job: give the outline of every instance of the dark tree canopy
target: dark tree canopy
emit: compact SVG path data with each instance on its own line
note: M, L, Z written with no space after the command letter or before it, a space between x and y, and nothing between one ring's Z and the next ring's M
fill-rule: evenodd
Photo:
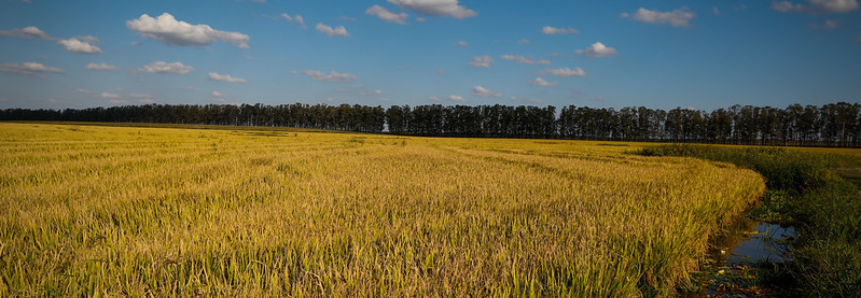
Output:
M0 110L0 120L32 120L195 124L313 128L378 133L386 132L401 135L465 137L523 138L548 138L590 140L647 141L771 145L861 147L861 103L838 102L819 106L794 104L784 108L746 106L736 105L711 111L677 108L667 111L645 107L597 108L569 105L558 110L554 107L491 105L469 106L463 105L445 106L437 104L414 106L392 106L387 109L380 106L307 104L261 105L160 105L156 104L102 108L51 110L10 109Z

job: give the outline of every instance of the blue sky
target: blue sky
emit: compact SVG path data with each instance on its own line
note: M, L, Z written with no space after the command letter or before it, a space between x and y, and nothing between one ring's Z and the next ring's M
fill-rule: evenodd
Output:
M656 108L689 107L708 110L739 104L785 106L795 103L818 105L838 101L861 101L861 13L857 0L550 1L388 0L350 1L319 0L195 1L92 1L0 0L0 108L74 108L159 103L163 104L308 103L382 105L458 104L565 105L604 107L645 106Z

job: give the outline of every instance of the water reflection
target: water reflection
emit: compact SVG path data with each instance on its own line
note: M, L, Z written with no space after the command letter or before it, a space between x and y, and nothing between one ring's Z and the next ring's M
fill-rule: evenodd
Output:
M761 222L756 226L752 232L749 232L747 238L740 242L731 252L727 257L726 262L726 266L737 265L751 265L760 261L765 261L775 263L782 263L788 261L790 257L786 254L787 248L787 241L795 236L795 230L791 227L784 227L774 224Z

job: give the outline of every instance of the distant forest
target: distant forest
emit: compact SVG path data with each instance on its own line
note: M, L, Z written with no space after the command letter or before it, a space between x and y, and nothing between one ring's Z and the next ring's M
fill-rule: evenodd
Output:
M162 105L158 104L96 108L53 110L10 109L0 110L0 120L119 122L261 126L311 128L421 136L514 138L677 142L764 145L861 147L861 103L838 102L819 106L794 104L785 108L763 107L736 105L711 111L677 108L668 111L643 107L627 107L619 109L566 106L557 112L557 107L490 105L470 106L462 105L446 106L440 105L392 106L387 109L380 106L308 104L256 105Z

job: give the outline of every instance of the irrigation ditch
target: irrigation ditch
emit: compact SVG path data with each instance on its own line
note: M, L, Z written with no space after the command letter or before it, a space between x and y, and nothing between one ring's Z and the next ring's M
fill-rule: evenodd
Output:
M691 157L734 164L760 173L766 180L767 192L757 206L752 206L747 215L737 219L713 241L703 270L694 276L695 284L690 288L680 290L688 297L861 297L861 181L861 158L855 156L797 151L783 148L761 147L738 147L682 144L645 147L639 154L647 156L668 156Z

